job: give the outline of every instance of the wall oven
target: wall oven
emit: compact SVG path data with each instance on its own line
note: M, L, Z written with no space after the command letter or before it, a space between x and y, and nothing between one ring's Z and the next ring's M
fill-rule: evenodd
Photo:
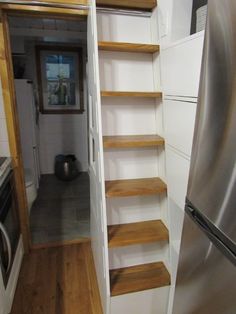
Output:
M6 286L10 275L13 262L15 254L18 244L20 236L20 230L16 198L15 193L13 172L10 165L10 159L6 157L4 161L2 157L0 159L0 266L5 286Z

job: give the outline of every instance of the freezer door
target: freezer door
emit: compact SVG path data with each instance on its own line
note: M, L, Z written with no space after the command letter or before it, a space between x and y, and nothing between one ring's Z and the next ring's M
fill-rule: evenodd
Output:
M236 113L236 0L209 0L208 5L208 19L205 40L198 105L194 138L187 197L192 204L200 211L227 236L236 242L236 226L234 217L236 213Z
M197 225L185 213L183 236L181 245L179 265L178 269L174 302L173 310L173 314L236 314L236 268L210 241Z

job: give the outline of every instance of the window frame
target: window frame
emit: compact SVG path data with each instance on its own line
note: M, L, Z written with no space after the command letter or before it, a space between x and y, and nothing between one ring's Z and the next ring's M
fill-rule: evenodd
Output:
M40 45L36 45L35 50L36 48L36 65L38 85L39 99L39 109L42 114L82 114L84 111L84 91L83 84L84 86L83 77L83 51L81 47L57 46ZM42 73L42 68L45 67L45 64L42 64L42 54L47 53L53 52L54 53L76 53L78 62L77 66L78 70L77 74L74 80L77 86L75 90L78 91L79 96L79 105L73 109L72 107L64 108L64 106L57 105L53 108L48 109L48 104L45 104L44 96L45 92L45 85L43 81L46 79L46 73ZM68 81L72 81L69 78ZM77 98L77 95L74 96Z

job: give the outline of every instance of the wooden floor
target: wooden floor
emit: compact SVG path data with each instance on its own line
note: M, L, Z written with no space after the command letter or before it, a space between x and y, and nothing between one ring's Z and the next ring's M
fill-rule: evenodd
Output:
M24 257L11 314L102 314L102 311L94 266L90 243L81 243L83 244L53 248L49 248L31 251L30 255Z

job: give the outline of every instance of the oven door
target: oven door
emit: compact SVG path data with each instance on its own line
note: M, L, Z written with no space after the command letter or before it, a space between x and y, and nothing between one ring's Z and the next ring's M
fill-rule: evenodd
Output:
M19 220L17 210L14 187L14 181L13 176L11 171L5 180L3 184L0 189L0 263L3 279L6 287L8 281L11 270L12 265L19 240L20 234Z

